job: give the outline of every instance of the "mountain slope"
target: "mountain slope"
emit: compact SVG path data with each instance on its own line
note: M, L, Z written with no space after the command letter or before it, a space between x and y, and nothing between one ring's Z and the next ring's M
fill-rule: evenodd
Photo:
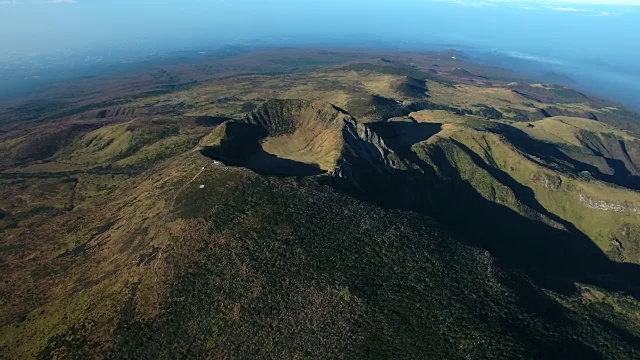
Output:
M139 99L114 108L89 107L88 111L4 130L0 146L9 155L0 162L0 270L0 352L10 358L546 358L638 358L640 351L640 199L638 192L638 136L600 121L566 116L523 118L553 105L565 112L603 114L613 110L576 94L532 85L511 85L479 75L470 80L466 69L450 74L413 68L414 58L402 65L355 64L303 74L241 75Z
M584 145L584 134L588 133L593 144L599 144L604 147L606 139L615 138L616 149L625 148L634 149L637 139L623 133L616 134L615 130L597 125L589 124L588 120L563 118L554 120L563 124L569 121L582 127L571 126L573 133L563 132L559 126L553 126L554 132L545 131L544 127L549 126L551 119L534 122L530 126L488 123L475 128L473 123L465 124L448 123L444 118L444 130L428 141L413 148L426 163L434 163L428 154L438 149L448 157L446 164L435 164L435 170L442 178L457 177L467 181L486 199L509 207L530 218L540 220L552 226L567 230L574 226L589 237L618 260L624 260L637 263L640 259L637 252L638 240L624 235L626 229L633 229L640 225L640 197L637 192L621 187L627 185L633 187L640 183L640 177L633 175L633 162L619 152L609 157L597 156L592 151L592 146ZM607 163L616 162L631 169L623 172L608 171ZM456 169L454 174L446 174L450 168Z
M594 358L598 353L615 359L638 352L608 318L599 320L567 307L516 272L494 261L489 252L466 246L426 216L401 210L387 210L341 195L308 179L300 181L261 177L246 170L211 165L187 186L179 189L170 223L152 225L167 220L161 216L143 222L146 235L129 244L124 253L149 253L150 259L119 257L122 268L112 276L129 279L117 293L122 305L115 319L106 320L97 302L114 279L98 279L81 293L88 309L72 302L65 308L86 313L85 320L49 339L40 356L94 356L106 345L111 357L170 358L186 356L255 357L430 357L463 358L469 356L499 358L560 356L564 353ZM115 235L135 214L130 212L115 223L101 236L108 241L99 247L87 247L84 257L95 256L118 243ZM171 235L166 245L154 244L152 228L159 230L166 226ZM22 326L29 330L37 316L52 317L50 304L42 315L29 314ZM106 323L113 327L113 335L94 332ZM78 265L87 261L75 256L72 264ZM196 160L193 155L179 159L188 163ZM58 318L59 325L70 322ZM159 291L153 284L159 280Z
M116 351L163 358L179 357L186 348L194 354L209 354L224 357L261 356L270 357L394 357L400 354L409 357L481 357L506 358L568 353L591 357L598 351L578 343L583 341L596 348L619 341L608 329L560 306L516 275L505 273L494 265L488 253L462 246L427 218L407 212L384 210L340 196L309 181L271 180L249 176L245 185L222 201L213 203L195 200L203 197L199 188L190 188L178 198L177 205L186 217L200 219L189 222L203 230L183 243L167 262L177 263L177 273L161 316L150 321L123 318ZM217 195L207 194L206 199L219 198L219 187L237 175L215 170L200 181ZM562 325L583 327L585 336L578 341L562 335ZM528 300L537 310L522 311L516 299L527 291ZM176 327L177 322L190 325Z

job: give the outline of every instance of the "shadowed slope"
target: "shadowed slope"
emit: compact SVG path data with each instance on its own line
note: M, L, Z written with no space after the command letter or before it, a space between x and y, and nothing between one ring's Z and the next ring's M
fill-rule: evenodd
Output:
M175 273L159 317L151 319L139 318L134 307L121 316L115 334L114 355L127 354L142 358L168 359L188 355L196 356L293 358L298 357L338 358L457 358L490 356L494 358L541 358L571 354L585 358L598 358L610 349L618 356L636 353L638 344L633 335L606 322L599 322L565 308L519 275L495 264L488 253L461 244L423 215L405 211L383 209L340 195L310 179L299 181L247 176L238 168L226 172L215 172L201 180L206 186L206 197L196 188L188 189L177 198L178 213L194 225L168 261ZM244 184L231 192L223 190L240 176Z

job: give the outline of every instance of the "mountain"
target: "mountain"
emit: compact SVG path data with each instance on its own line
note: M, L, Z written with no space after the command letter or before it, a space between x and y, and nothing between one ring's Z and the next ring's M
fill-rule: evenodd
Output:
M166 91L73 103L67 97L63 106L34 108L32 99L5 107L0 143L4 156L0 161L0 269L0 349L9 358L581 358L637 358L640 353L640 147L638 115L599 99L592 99L567 88L496 76L498 70L456 61L456 73L435 54L317 53L308 67L309 53L284 50L280 56L306 70L273 73L267 64L258 73L246 74L259 58L279 59L277 53L250 53L214 61L235 61L237 74L226 68L219 77ZM198 75L198 64L165 71Z

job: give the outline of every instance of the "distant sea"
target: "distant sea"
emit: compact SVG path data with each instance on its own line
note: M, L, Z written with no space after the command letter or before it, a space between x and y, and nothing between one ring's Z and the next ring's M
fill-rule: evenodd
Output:
M463 50L468 54L472 61L509 69L515 72L525 74L542 82L554 83L571 87L588 95L594 96L608 100L635 111L640 111L640 64L625 64L620 62L602 63L537 55L513 51L485 51L468 49Z

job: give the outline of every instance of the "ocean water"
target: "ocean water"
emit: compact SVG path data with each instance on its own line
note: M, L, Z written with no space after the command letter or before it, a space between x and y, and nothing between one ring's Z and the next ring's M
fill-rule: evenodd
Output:
M580 59L566 59L541 56L513 51L496 51L486 52L483 48L462 50L469 53L472 61L510 69L516 72L526 74L542 82L548 82L568 86L589 95L605 99L634 111L640 112L640 72L637 68L637 64L626 64L613 61L609 63L603 63L591 62Z

